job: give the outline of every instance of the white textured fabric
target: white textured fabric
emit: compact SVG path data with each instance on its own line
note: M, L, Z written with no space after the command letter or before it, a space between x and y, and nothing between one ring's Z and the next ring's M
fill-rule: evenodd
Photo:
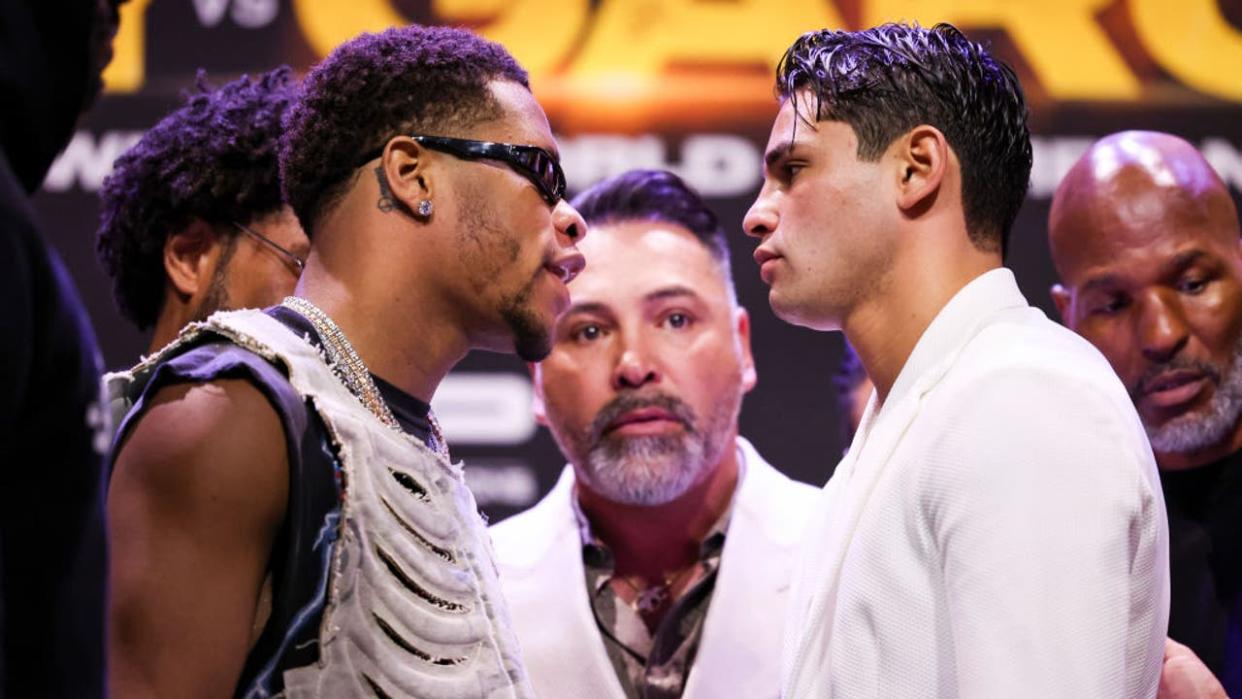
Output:
M1092 698L1156 696L1168 611L1167 524L1154 460L1138 417L1122 385L1098 351L1027 304L1008 270L998 268L971 281L941 311L916 345L881 409L873 396L850 450L825 488L803 545L788 621L781 690L786 697L869 697Z
M320 662L285 672L285 697L418 697L423 698L532 697L515 638L510 629L486 531L460 469L379 421L337 379L314 348L262 311L219 312L182 337L185 342L202 330L220 334L261 356L286 366L291 386L314 406L337 448L344 494L326 605L320 628Z
M818 494L815 488L790 480L766 463L748 442L739 438L738 444L744 460L743 473L726 536L718 576L684 696L690 699L718 699L724 697L764 698L777 696L782 627L796 546ZM574 474L568 465L550 494L532 508L491 528L504 590L535 693L543 699L624 699L624 693L594 620L586 590L580 532L572 508Z

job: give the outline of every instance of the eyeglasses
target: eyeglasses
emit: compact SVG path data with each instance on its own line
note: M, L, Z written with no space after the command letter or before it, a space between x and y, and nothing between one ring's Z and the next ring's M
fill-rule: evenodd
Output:
M305 261L284 247L278 244L269 238L236 221L235 221L231 223L242 232L248 235L260 243L267 246L279 255L292 266L299 277L305 267Z
M489 142L448 137L408 134L412 139L430 149L441 151L465 160L491 159L501 161L532 183L549 206L554 206L563 198L567 186L565 176L556 158L546 150L536 146ZM362 159L359 166L381 155L383 151L382 147Z

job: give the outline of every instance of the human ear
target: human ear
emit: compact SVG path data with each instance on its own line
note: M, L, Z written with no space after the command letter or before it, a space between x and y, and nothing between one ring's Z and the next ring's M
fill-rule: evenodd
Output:
M432 180L426 149L410 138L401 137L392 139L385 148L375 171L380 191L379 207L383 210L386 205L392 208L399 208L407 213L419 212L419 218L427 218L433 208L434 201Z
M1063 324L1068 327L1072 327L1070 315L1070 310L1072 297L1071 294L1063 285L1056 283L1050 289L1050 295L1057 309Z
M745 308L738 307L735 311L736 334L741 353L742 385L743 393L749 392L757 383L757 373L751 347L751 339L749 315Z
M163 252L163 264L166 277L177 293L190 298L210 285L220 254L220 236L209 224L199 219L195 219L183 229L169 234L164 243Z
M536 363L528 362L527 366L532 382L532 410L537 423L546 427L548 424L542 386L542 374L540 365Z
M943 183L950 160L950 149L942 132L930 125L919 125L898 139L896 155L899 167L898 178L898 205L903 211L913 214L925 209L933 202Z

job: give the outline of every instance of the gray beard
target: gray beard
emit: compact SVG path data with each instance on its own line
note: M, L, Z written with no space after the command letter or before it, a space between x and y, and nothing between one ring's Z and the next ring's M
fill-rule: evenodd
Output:
M587 454L585 465L592 488L612 501L630 505L654 506L670 502L687 491L697 480L710 462L705 456L705 446L699 434L686 433L678 436L649 435L608 439L600 443Z
M1154 451L1167 454L1185 454L1198 452L1219 445L1233 432L1242 416L1242 337L1234 346L1233 360L1220 381L1209 403L1201 409L1189 412L1172 419L1157 427L1145 427Z
M733 393L723 398L701 426L688 405L666 394L640 398L629 396L615 400L604 408L571 451L556 432L563 451L568 455L576 452L582 455L578 461L579 471L590 488L611 501L627 505L654 506L668 503L683 495L720 461L725 449L736 447L726 443L726 438L735 424L740 410L741 394L740 383ZM685 431L678 435L644 435L627 437L599 436L613 417L639 405L657 405L671 411L684 421Z

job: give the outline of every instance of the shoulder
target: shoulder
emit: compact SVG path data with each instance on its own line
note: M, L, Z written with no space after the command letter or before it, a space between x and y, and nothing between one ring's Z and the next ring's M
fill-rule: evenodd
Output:
M210 333L203 333L195 338L169 346L130 371L112 375L107 386L109 399L128 411L120 422L115 441L118 445L126 441L135 424L143 420L156 395L169 387L184 384L199 384L206 386L222 381L240 380L264 397L292 435L304 429L308 422L305 405L281 369L262 357Z
M921 410L922 474L931 478L933 490L958 493L967 481L979 490L1012 491L1015 497L1026 497L1023 492L1058 497L1056 490L1070 486L1093 493L1117 493L1132 503L1134 497L1146 500L1159 487L1153 458L1143 427L1125 389L1104 358L1088 343L1030 308L1031 316L992 324L975 336L948 370L942 382L930 391Z
M1043 425L1062 423L1075 413L1086 410L1100 420L1109 420L1126 433L1141 429L1127 392L1104 357L1090 344L1069 330L1049 320L1037 309L1029 308L987 325L970 341L948 369L942 383L929 398L938 402L946 400L984 405L996 410L995 419L1040 417L1027 426L1038 430ZM973 410L980 417L986 417L982 410Z
M489 531L498 564L504 571L529 569L537 566L566 536L575 537L579 536L572 504L574 477L572 467L566 466L551 491L532 507L490 527Z
M204 383L185 383L166 386L153 392L146 409L117 450L110 490L110 500L150 501L173 514L180 508L189 515L205 506L216 511L233 510L278 522L283 515L288 476L286 443L282 421L268 399L255 385L245 379L223 379Z
M962 353L962 359L986 367L994 366L1015 369L1028 368L1070 374L1078 374L1103 370L1105 377L1115 381L1115 376L1103 356L1088 342L1070 330L1051 320L1039 309L1029 306L1004 312L987 322L966 345Z
M735 503L736 516L740 515L762 530L768 538L777 542L791 544L795 543L814 511L821 489L789 478L765 460L748 440L738 437L738 445L745 457L746 471Z
M763 457L748 439L737 436L737 446L743 455L746 466L746 480L744 484L749 483L769 494L774 494L800 501L811 499L819 492L820 488L790 478Z

